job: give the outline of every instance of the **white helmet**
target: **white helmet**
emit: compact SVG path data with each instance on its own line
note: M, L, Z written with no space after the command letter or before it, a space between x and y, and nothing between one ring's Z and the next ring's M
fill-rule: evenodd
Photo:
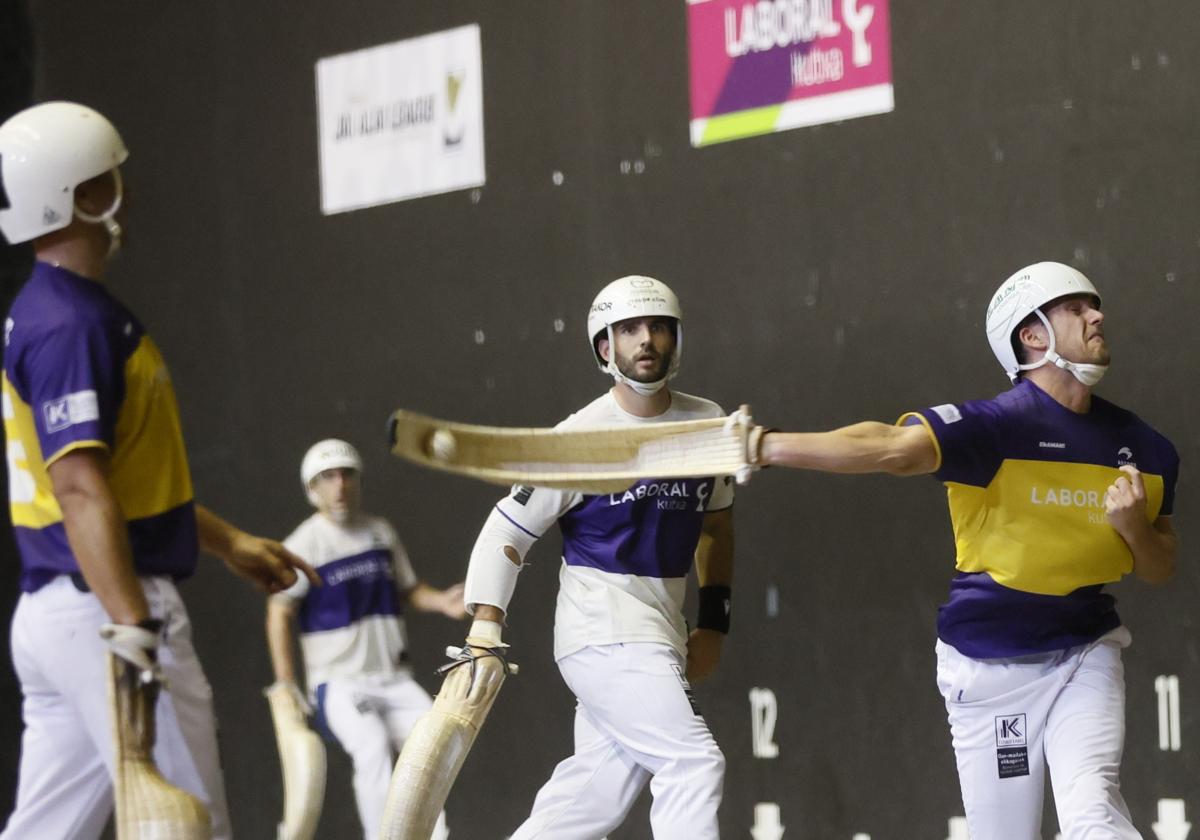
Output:
M350 443L336 439L326 439L314 444L306 453L301 464L301 479L308 499L314 506L318 506L318 499L310 484L322 472L329 469L344 468L352 469L361 474L362 462L358 452Z
M677 297L665 283L646 276L632 275L616 280L604 287L594 300L588 314L587 329L592 351L601 371L609 373L619 382L624 382L643 395L655 394L678 372L682 351L682 313ZM613 343L612 325L625 319L661 315L675 320L675 348L667 373L662 379L652 383L642 383L630 380L620 373L616 365L615 354L611 350ZM606 362L600 354L597 345L601 337L606 337L610 345L610 359Z
M1056 354L1054 332L1041 308L1051 301L1067 295L1086 294L1093 296L1099 306L1101 296L1085 275L1073 268L1057 262L1041 262L1021 269L1006 280L995 293L987 309L985 320L987 336L993 352L1011 380L1016 382L1020 372L1037 368L1049 362L1072 373L1083 384L1091 386L1101 379L1108 366L1071 362ZM1049 347L1041 360L1021 365L1013 346L1013 334L1025 319L1035 313L1045 326L1049 336Z
M85 221L105 224L112 240L110 254L120 243L120 228L113 218L121 203L122 189L118 167L128 158L128 152L118 132L103 115L83 105L66 102L48 102L23 110L0 125L0 199L7 197L7 202L0 201L0 230L11 245L24 242L68 226L75 214ZM74 190L79 184L111 170L116 180L116 194L112 206L99 215L84 214L74 206Z

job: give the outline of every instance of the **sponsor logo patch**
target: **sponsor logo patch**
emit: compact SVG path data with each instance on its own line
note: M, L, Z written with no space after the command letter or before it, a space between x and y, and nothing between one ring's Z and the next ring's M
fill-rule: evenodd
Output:
M961 413L955 405L951 404L938 405L930 409L946 424L951 424L960 421L962 417Z
M995 717L995 732L998 774L1000 779L1025 776L1029 776L1026 721L1026 714L1015 714Z
M97 393L93 390L86 390L69 394L43 403L42 408L45 425L48 433L60 431L74 425L97 421L99 417Z
M514 501L523 506L526 506L535 488L528 486L520 486L514 494L513 497Z
M697 702L689 682L682 668L676 664L670 666L675 673L681 685L694 715L698 717L702 716Z

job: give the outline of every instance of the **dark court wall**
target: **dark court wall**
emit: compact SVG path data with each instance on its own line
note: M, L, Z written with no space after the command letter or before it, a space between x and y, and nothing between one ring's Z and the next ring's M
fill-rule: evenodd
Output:
M344 436L363 450L368 507L394 520L422 576L440 586L457 580L496 491L391 460L384 444L384 419L397 406L488 424L551 425L608 387L589 357L583 326L589 300L604 283L628 272L656 275L677 290L685 311L686 349L677 387L732 406L748 401L763 423L812 430L995 393L1007 385L984 340L981 315L993 289L1020 265L1049 258L1079 266L1103 292L1115 362L1099 393L1140 413L1175 442L1184 460L1175 520L1184 540L1177 579L1160 589L1129 581L1113 587L1136 643L1126 654L1129 722L1123 785L1138 827L1149 838L1160 798L1184 799L1190 818L1200 812L1200 728L1190 700L1200 684L1191 466L1199 454L1195 318L1200 301L1199 19L1185 0L892 4L894 113L696 149L689 147L686 8L682 0L575 0L567 2L452 0L322 4L29 0L33 98L82 100L112 117L129 144L130 246L112 270L111 285L158 337L177 383L198 499L249 530L282 537L309 512L297 481L301 453L319 437ZM843 478L769 471L738 492L736 614L720 672L698 690L701 706L729 760L722 834L745 838L757 803L778 803L788 839L943 840L961 807L942 702L934 686L934 620L954 565L943 491L932 479ZM319 211L314 63L318 58L469 23L482 27L487 186L327 217ZM523 671L507 685L447 805L453 837L502 837L520 824L539 785L571 747L572 701L551 660L558 536L551 533L535 549L512 606L509 639ZM282 788L263 687L270 682L261 597L209 559L183 589L214 690L234 823L241 837L273 837ZM10 808L18 755L19 693L7 672L0 684L0 810ZM356 824L346 759L334 751L321 837L352 837ZM431 692L440 650L465 628L418 615L409 620L419 678ZM776 758L753 757L750 691L769 687L777 699ZM1179 677L1182 750L1159 749L1158 675ZM612 839L649 837L644 800ZM15 603L15 555L4 544L5 603ZM1045 837L1057 829L1048 807Z

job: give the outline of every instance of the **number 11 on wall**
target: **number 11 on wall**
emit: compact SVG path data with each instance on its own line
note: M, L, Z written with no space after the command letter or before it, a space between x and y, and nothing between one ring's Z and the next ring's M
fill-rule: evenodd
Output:
M1177 675L1159 675L1155 680L1155 688L1158 700L1159 748L1164 751L1177 751L1181 750L1179 680Z

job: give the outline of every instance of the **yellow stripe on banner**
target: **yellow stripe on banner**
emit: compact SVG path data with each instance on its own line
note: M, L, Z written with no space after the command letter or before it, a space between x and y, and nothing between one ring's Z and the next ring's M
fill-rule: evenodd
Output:
M894 425L899 426L903 426L905 421L911 417L917 418L928 434L934 446L936 455L936 463L931 472L937 472L941 467L943 458L941 448L937 436L934 432L930 423L924 416L917 412L907 412L898 418Z
M965 572L985 572L1002 585L1025 592L1064 596L1079 587L1112 582L1132 571L1132 555L1126 543L1109 524L1103 507L1106 488L1122 473L1117 468L1088 464L1009 459L1005 461L986 488L945 481L957 552L956 568ZM1153 523L1162 507L1164 484L1161 476L1143 472L1147 503L1147 519Z
M772 105L708 118L703 135L697 145L703 146L753 136L772 133L775 129L782 105Z

